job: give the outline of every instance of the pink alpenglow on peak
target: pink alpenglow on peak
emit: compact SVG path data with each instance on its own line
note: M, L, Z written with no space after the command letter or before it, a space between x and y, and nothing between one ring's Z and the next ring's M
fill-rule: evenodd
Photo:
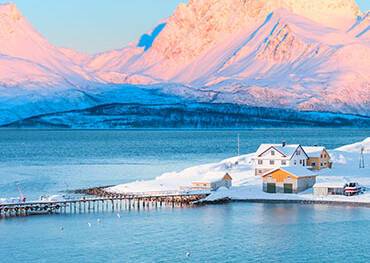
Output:
M15 4L10 4L11 3L7 4L0 4L0 12L1 16L7 17L13 20L13 21L17 21L21 19L22 17L21 13L18 10Z
M362 13L353 0L190 0L188 4L180 4L170 17L160 22L134 42L123 48L90 56L70 49L55 47L36 31L12 4L0 5L0 92L11 98L10 88L39 89L42 99L47 90L72 90L87 97L89 101L86 105L107 103L102 97L89 94L91 88L98 87L99 93L118 84L130 84L147 90L158 89L167 96L176 96L189 101L212 103L226 103L251 106L291 109L302 111L319 111L348 113L370 116L370 24L369 13ZM109 103L120 101L115 98L109 98Z
M149 49L140 51L135 47L125 49L115 55L104 53L104 57L112 56L102 64L94 63L94 70L102 72L108 77L110 73L145 76L148 83L160 83L167 82L180 83L218 93L216 101L270 107L285 107L303 110L338 111L365 114L370 114L370 75L368 71L370 67L370 47L367 35L368 14L363 14L353 0L315 0L311 1L297 0L260 0L220 0L192 0L187 4L181 4L166 22L166 26L158 35ZM196 91L188 95L193 98L214 101L213 97L205 98L205 93ZM130 78L126 77L123 81L128 82Z
M25 87L38 85L51 87L56 86L64 86L69 87L81 85L87 80L93 80L94 76L89 75L78 63L59 49L48 42L41 34L37 32L27 20L23 17L14 4L2 4L0 7L0 66L4 70L0 70L0 85L9 86L20 86Z

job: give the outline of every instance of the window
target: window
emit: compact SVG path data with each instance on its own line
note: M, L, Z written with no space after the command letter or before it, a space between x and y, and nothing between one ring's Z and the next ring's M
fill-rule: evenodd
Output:
M258 160L258 164L261 165L263 164L263 160Z
M324 158L327 158L327 156L328 155L324 154Z
M322 166L323 166L323 163L319 164Z
M321 153L320 157L323 158L323 155Z
M300 155L300 150L297 150L296 154L299 155Z
M287 165L286 160L282 160L281 163L282 165L286 165L286 163Z
M316 166L316 163L314 162L313 161L312 166Z
M271 155L274 156L275 155L275 151L273 150L271 150Z
M300 160L300 164L302 164L302 160Z
M275 161L274 160L270 160L269 164L270 162L270 165L274 165L275 163Z
M297 161L295 159L294 161L294 165L297 165Z

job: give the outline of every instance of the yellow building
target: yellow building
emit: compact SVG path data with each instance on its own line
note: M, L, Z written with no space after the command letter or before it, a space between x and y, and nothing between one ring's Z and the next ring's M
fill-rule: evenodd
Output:
M313 171L314 170L318 170L326 168L331 168L332 166L331 158L328 152L325 148L325 147L318 146L308 147L304 146L303 148L307 155L308 155L307 166L311 166Z
M283 167L275 169L266 173L262 175L263 183L263 191L269 193L298 193L312 187L316 182L316 178L317 174L312 171L305 168L297 166L298 167Z

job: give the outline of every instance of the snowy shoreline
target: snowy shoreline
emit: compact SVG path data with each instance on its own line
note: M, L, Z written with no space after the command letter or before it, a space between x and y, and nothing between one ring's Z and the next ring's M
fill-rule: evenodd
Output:
M258 202L256 201L276 202L281 201L321 203L319 202L354 204L370 204L370 192L350 197L344 196L314 196L311 189L298 194L282 194L278 193L274 194L266 193L262 191L262 182L261 178L254 175L252 160L254 153L248 154L230 158L217 163L213 163L190 167L179 172L175 172L165 173L152 180L136 181L107 188L106 191L114 193L122 193L174 191L184 187L189 187L192 181L197 181L205 179L214 178L229 172L233 179L233 186L229 189L222 188L212 192L207 198L201 201L208 202L216 202L222 200ZM318 172L317 183L345 181L356 181L366 188L370 188L370 167L360 169L358 166L361 146L365 146L365 163L370 165L370 137L364 140L350 145L346 145L333 150L329 150L333 163L333 169L323 169Z

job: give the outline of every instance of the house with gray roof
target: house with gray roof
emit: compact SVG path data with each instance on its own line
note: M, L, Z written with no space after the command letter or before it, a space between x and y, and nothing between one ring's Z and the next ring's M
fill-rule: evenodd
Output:
M257 150L255 156L253 160L255 171L255 175L260 176L264 174L269 171L273 170L277 168L284 167L297 166L306 167L307 165L308 156L301 145L297 144L289 144L284 143L280 144L261 144Z

